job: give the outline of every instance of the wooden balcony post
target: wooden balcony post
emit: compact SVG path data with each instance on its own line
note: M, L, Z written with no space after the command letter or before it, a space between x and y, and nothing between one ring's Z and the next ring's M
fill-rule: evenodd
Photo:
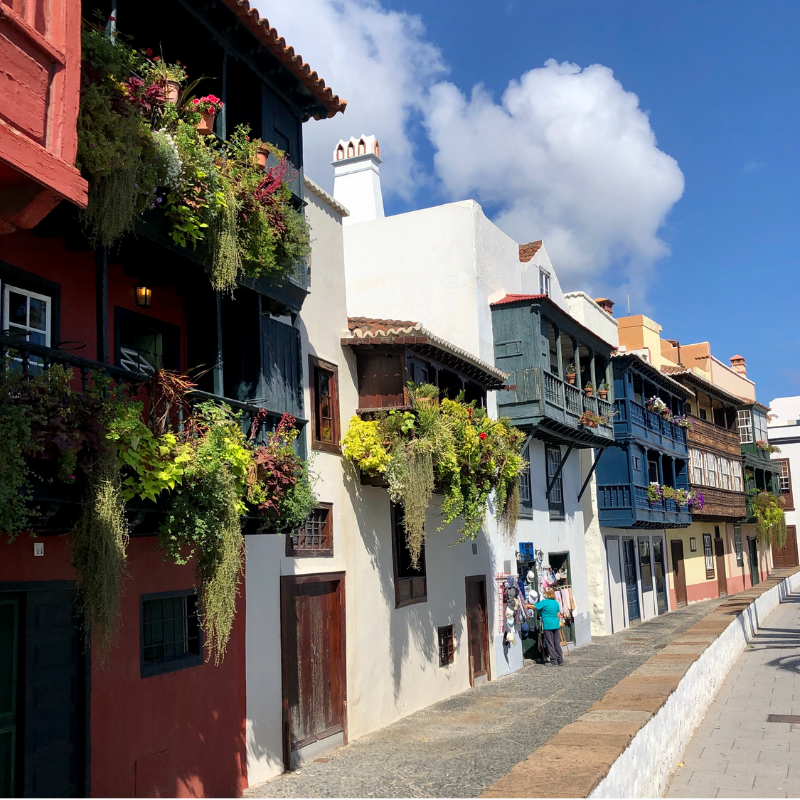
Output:
M588 348L590 359L590 378L593 388L595 395L598 391L598 387L596 382L595 361L595 354L593 349Z
M576 384L577 389L582 390L582 384L580 368L580 343L573 337L572 339L574 354L573 360L575 365L576 379Z
M561 331L555 324L553 328L555 335L556 351L556 355L558 367L557 377L563 379L564 375L564 370L562 358Z
M215 291L216 333L216 344L217 348L216 357L213 374L214 394L218 396L224 396L223 367L222 325L221 295L220 291Z
M608 386L608 391L609 393L607 398L609 403L613 403L615 399L614 394L614 385L612 364L610 357L606 361L605 378L605 382Z
M107 268L108 252L106 246L99 246L95 251L96 307L96 356L99 363L109 364L108 310L108 283Z

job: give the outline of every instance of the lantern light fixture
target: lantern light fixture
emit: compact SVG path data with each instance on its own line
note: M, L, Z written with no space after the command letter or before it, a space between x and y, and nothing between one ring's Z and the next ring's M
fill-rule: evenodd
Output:
M136 305L140 308L150 308L152 297L152 290L143 279L135 286Z

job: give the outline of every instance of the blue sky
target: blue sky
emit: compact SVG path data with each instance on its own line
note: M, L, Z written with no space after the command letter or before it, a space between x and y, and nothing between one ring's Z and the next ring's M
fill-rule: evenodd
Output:
M677 160L686 180L685 194L672 210L661 233L672 253L657 264L656 280L647 296L651 314L664 328L664 336L686 342L709 340L721 361L736 353L744 354L760 400L800 393L800 303L798 261L800 254L800 184L798 79L800 75L800 2L640 2L536 0L489 3L450 0L387 2L387 6L421 14L429 38L440 47L451 68L449 79L465 89L480 81L499 95L511 79L551 58L586 66L595 62L610 67L625 89L636 93L649 115L660 148ZM625 297L615 297L621 309Z
M360 4L418 16L424 28L413 35L439 51L425 54L429 76L396 87L382 81L382 93L414 94L408 86L424 85L403 123L423 176L437 171L434 156L441 144L426 126L431 84L446 80L467 96L481 82L497 104L508 84L551 58L584 68L597 63L609 68L624 90L638 96L640 109L646 112L659 149L676 160L686 184L678 202L661 200L667 212L664 224L652 230L669 247L669 254L651 259L647 281L632 293L632 313L646 312L663 326L663 336L687 342L710 340L714 354L724 362L736 352L744 355L761 402L800 392L800 359L798 355L798 207L800 116L797 85L800 74L800 4L795 0L728 1L647 0L497 0L491 3L462 0L341 0L338 6ZM387 214L427 206L454 198L453 182L428 180L421 177L387 198ZM606 290L623 314L626 288L637 268L625 248L617 257L612 253L594 290ZM341 74L328 82L352 103L344 120L380 137L385 111L364 117L370 103L359 97L357 85ZM293 45L299 36L303 54L325 77L336 77L335 53L302 38L308 23L295 29L274 10L274 21ZM491 217L502 216L502 202L481 190L478 176L471 187ZM364 39L378 54L400 36L396 30L383 41L377 25ZM554 263L569 290L592 278L585 268L575 277L559 262Z

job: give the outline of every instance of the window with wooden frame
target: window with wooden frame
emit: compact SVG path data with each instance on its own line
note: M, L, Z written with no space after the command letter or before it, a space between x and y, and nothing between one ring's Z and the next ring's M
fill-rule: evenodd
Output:
M743 565L743 552L742 535L741 524L735 523L734 526L734 546L736 557L736 562L737 566L742 567Z
M311 404L312 449L340 454L340 430L338 392L338 366L309 355L310 398Z
M189 590L140 595L140 629L141 677L145 678L202 664L202 631L199 620L197 592Z
M715 575L714 566L714 559L711 534L707 533L703 533L703 544L705 564L706 576L707 579L713 579Z
M740 437L740 441L742 444L753 443L752 428L752 422L750 410L746 409L737 411L737 425Z
M454 662L454 633L453 624L439 627L438 630L439 667L446 667Z
M560 446L546 446L546 478L548 487L552 484L548 498L548 502L549 516L551 520L563 520L565 516L565 509L563 493L563 472L558 471L560 470L562 457ZM558 477L553 480L557 473Z
M292 533L286 536L286 555L292 557L333 557L333 503L319 503L317 507L313 510L305 524Z
M519 512L520 516L528 518L532 517L532 497L531 484L530 461L530 448L528 445L522 455L526 463L526 467L520 474L519 480L520 502L520 507Z
M425 546L423 541L418 563L414 565L407 544L403 510L402 506L393 503L391 507L392 548L396 608L427 601L427 592Z
M781 466L780 481L780 487L781 493L785 501L785 510L794 510L790 464L789 459L777 459Z
M651 556L651 544L650 537L638 537L638 543L640 566L640 571L642 591L652 591L653 587L653 578Z

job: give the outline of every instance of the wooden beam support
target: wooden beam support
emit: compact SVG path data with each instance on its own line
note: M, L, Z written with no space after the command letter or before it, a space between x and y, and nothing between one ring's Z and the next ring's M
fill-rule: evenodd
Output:
M605 451L605 448L600 450L599 454L595 458L591 468L578 494L577 498L579 503L593 475L600 459Z

